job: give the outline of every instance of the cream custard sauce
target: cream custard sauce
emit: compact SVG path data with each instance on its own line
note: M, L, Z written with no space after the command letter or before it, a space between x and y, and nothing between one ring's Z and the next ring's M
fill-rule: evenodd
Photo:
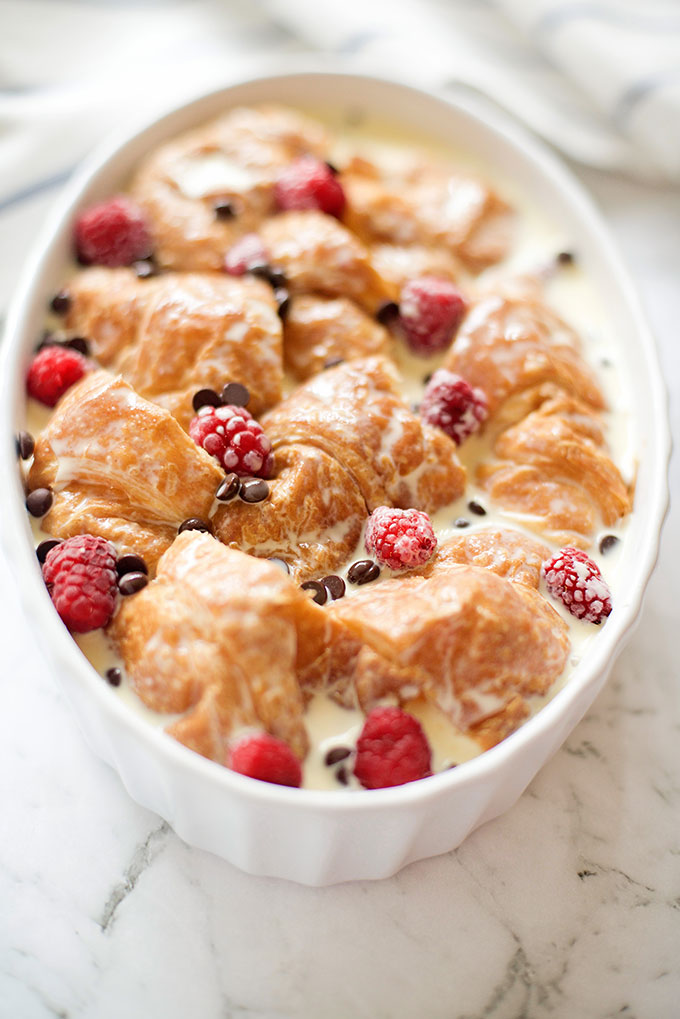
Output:
M516 240L509 258L473 278L476 290L504 276L534 272L553 263L556 252L570 249L570 238L556 229L525 195L516 192L503 178L463 154L420 138L406 138L382 125L366 120L358 128L325 111L322 118L332 128L339 128L342 135L332 154L340 166L351 150L396 165L412 158L413 150L428 151L464 170L472 170L498 188L517 210ZM616 352L607 317L593 286L577 262L551 273L546 283L546 300L583 338L582 355L594 370L609 405L603 417L610 451L627 484L634 481L636 452L631 439L627 397L616 363ZM485 438L473 436L459 447L459 458L467 469L469 478L464 495L432 516L432 523L439 543L462 532L456 521L466 519L465 535L483 528L503 527L518 530L551 545L544 535L531 528L532 521L494 506L486 493L474 487L474 466L490 452ZM304 787L318 789L340 789L336 768L323 763L328 752L339 747L353 749L363 721L363 712L340 707L321 692L311 698L305 717L311 748L304 765ZM440 771L470 759L482 751L478 744L460 731L435 707L415 698L403 705L421 721L433 750L433 771ZM568 626L571 649L567 667L547 697L534 698L531 708L536 711L568 681L598 635L599 627L575 619L559 601L549 600ZM401 375L403 396L407 404L417 404L422 396L426 376L436 369L442 358L421 358L409 353L402 341L394 340L392 353ZM176 184L193 198L207 188L214 189L222 173L232 182L245 172L213 156L206 156L204 166L194 159ZM620 541L603 556L596 551L604 533L625 538L627 519L595 535L592 555L601 567L615 602L619 591ZM102 630L74 638L100 677L112 666L123 667ZM151 725L164 728L178 717L154 713L144 706L124 678L111 692ZM49 411L29 399L26 427L37 436L49 419ZM354 552L338 575L345 577L351 563L366 556L362 535ZM350 787L360 788L351 775L351 756L342 776ZM70 465L66 457L59 465L58 482L69 475ZM47 536L34 519L32 523L36 545ZM476 500L486 511L482 517L469 510L470 500ZM324 376L319 374L314 384L323 397ZM474 201L473 192L457 196L457 201ZM346 598L358 589L347 583ZM379 582L393 572L383 568ZM480 705L490 714L494 705ZM395 436L385 436L385 443L390 445Z

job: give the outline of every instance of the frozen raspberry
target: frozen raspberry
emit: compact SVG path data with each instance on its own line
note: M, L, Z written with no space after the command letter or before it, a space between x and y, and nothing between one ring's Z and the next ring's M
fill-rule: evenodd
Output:
M302 780L302 770L300 762L287 743L267 733L260 733L242 738L231 747L229 764L232 770L247 776L271 783L296 787L300 787Z
M565 547L550 559L543 563L542 571L549 592L553 597L562 601L573 616L599 625L610 613L612 608L610 591L597 565L584 551L571 547Z
M357 742L354 774L363 786L371 789L395 786L426 777L431 774L431 752L429 744L420 724L413 716L396 707L377 707L368 714Z
M420 406L420 416L429 424L440 428L458 444L462 443L466 438L478 430L488 415L488 402L482 389L472 386L460 376L445 369L436 370L426 387Z
M111 267L126 266L150 256L152 248L147 224L141 209L131 200L123 195L91 207L80 214L75 225L75 241L78 257L82 263L103 265Z
M280 209L288 210L316 209L339 218L345 205L345 196L342 186L328 165L312 156L307 155L297 159L282 171L275 184L275 198Z
M259 424L244 407L228 405L218 407L204 406L189 424L189 433L194 441L219 461L225 470L243 476L269 477L273 466L273 456L270 442Z
M437 542L429 516L424 512L413 509L402 510L383 506L373 511L367 522L365 537L365 548L383 565L396 570L421 565L428 561L435 551Z
M63 394L88 371L88 361L76 350L56 345L52 345L43 348L36 354L30 364L27 376L27 389L28 395L48 406L53 407Z
M114 546L105 539L87 534L67 538L48 552L42 568L43 577L58 613L65 624L73 632L84 633L107 625L114 612L117 588L116 553Z
M466 302L457 288L448 280L430 276L425 276L406 282L401 291L399 306L399 322L409 345L413 352L422 356L428 356L444 349L451 343L459 327L466 310Z
M248 233L241 237L227 252L225 258L225 268L227 273L234 276L240 276L248 272L251 266L268 263L268 254L259 236L255 233Z

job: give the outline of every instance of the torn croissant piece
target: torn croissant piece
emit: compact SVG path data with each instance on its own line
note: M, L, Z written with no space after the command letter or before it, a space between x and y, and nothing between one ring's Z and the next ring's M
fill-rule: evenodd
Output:
M321 373L300 387L262 419L262 425L275 448L298 444L321 449L336 460L355 480L370 511L382 504L403 508L413 507L431 512L451 502L463 492L465 473L457 458L455 443L441 431L427 425L405 405L399 395L396 368L384 358L375 357L350 361Z
M298 380L303 381L323 370L328 362L337 359L345 360L373 355L389 355L390 339L387 330L347 298L328 298L312 294L293 297L285 318L284 335L284 356L286 366Z
M144 210L152 230L156 260L164 267L179 270L222 270L226 251L241 235L258 229L263 219L275 212L274 183L281 170L298 157L311 153L322 159L328 158L328 137L320 124L294 111L273 106L235 108L211 123L184 135L157 149L141 166L132 182L132 193ZM227 211L220 215L215 208L221 204Z
M558 543L588 547L594 531L602 525L610 527L631 510L631 494L606 449L600 420L586 404L567 394L553 394L517 424L502 432L495 441L493 450L497 460L480 464L476 473L477 481L506 512L519 514L524 524Z
M367 513L365 502L355 481L349 472L328 454L317 448L295 445L279 447L275 453L273 478L269 482L270 496L265 502L253 504L234 499L218 509L213 519L216 536L224 543L256 556L282 559L298 583L338 570L351 555L358 542Z
M327 611L332 618L341 621L362 646L346 672L346 686L338 688L337 695L347 703L355 696L365 711L389 694L401 700L422 696L434 703L460 730L491 746L508 734L528 713L527 697L545 693L563 670L569 649L567 627L558 614L532 586L511 581L488 568L450 563L443 569L434 567L428 576L412 575L388 579L371 589L363 589L350 598L331 603Z
M482 567L511 581L538 589L542 564L550 555L550 549L538 541L520 532L507 528L485 528L463 535L449 538L440 545L431 560L417 571L418 575L427 577L449 569L453 565L461 564Z
M299 757L305 757L308 743L303 720L303 701L296 677L296 669L322 653L334 626L324 611L276 566L228 548L205 534L191 531L181 533L159 562L156 578L134 597L124 600L109 629L135 692L154 711L184 715L170 724L166 731L193 750L226 765L229 738L246 727L262 728L287 742Z
M91 268L77 274L68 285L70 306L63 323L69 331L88 337L93 354L101 363L120 372L139 394L168 409L186 430L193 415L192 397L199 388L212 388L219 392L227 381L238 381L246 385L251 395L250 408L255 416L280 400L283 373L281 325L270 286L252 277L235 278L219 274L169 273L141 281L128 269Z
M373 315L384 301L397 299L398 290L381 277L373 266L368 249L346 227L331 216L315 210L283 212L262 222L259 234L270 260L286 276L286 284L292 293L318 293L333 297L348 297Z
M152 572L160 554L171 544L179 524L189 517L209 517L215 490L224 476L214 460L194 443L168 412L139 396L124 380L101 370L89 374L64 396L37 442L28 482L30 488L50 487L54 495L52 507L41 522L44 532L62 538L86 531L115 541L119 554L134 553L143 556Z
M483 181L454 172L431 161L384 171L361 157L351 161L340 176L347 196L347 205L343 218L349 227L368 244L381 242L404 246L442 247L451 252L473 273L501 260L508 252L512 234L512 214L508 205Z

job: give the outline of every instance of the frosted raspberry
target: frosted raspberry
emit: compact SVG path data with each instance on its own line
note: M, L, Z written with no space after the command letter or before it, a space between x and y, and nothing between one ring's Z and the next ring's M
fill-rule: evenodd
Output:
M332 216L340 217L345 204L345 195L342 186L327 163L321 161L312 156L307 155L297 159L282 171L275 184L275 199L280 209L287 210L317 209Z
M379 707L372 710L367 717L357 742L354 775L365 788L373 789L395 786L426 777L431 774L431 749L420 724L413 716L396 707Z
M260 733L242 738L231 747L229 765L231 769L241 774L267 782L288 786L299 787L302 781L302 770L300 762L287 743L267 733Z
M482 389L472 386L460 376L445 369L435 371L426 387L420 406L420 416L429 424L440 428L458 444L462 443L467 437L477 431L488 415L488 402Z
M457 288L448 280L430 276L424 276L405 283L401 291L399 306L399 322L409 345L413 352L422 356L431 355L448 347L454 338L466 311L466 302Z
M368 518L365 536L365 548L383 565L396 570L421 565L428 561L435 551L437 542L429 516L424 512L413 509L404 510L387 507L378 507Z
M114 546L105 539L87 534L70 537L48 551L42 569L44 579L58 613L65 624L73 632L84 633L107 625L114 612L117 587L116 554Z
M148 258L152 252L150 235L142 210L127 196L120 196L93 206L81 213L75 223L75 241L77 253L81 262L112 267L131 265L135 261Z
M63 394L88 371L88 361L76 350L57 345L43 347L34 357L29 367L26 384L28 395L48 406L54 406Z
M225 268L227 273L234 276L240 276L248 272L251 266L268 263L268 254L259 236L255 233L248 233L241 237L227 252L225 258Z
M553 597L562 601L573 616L599 625L612 611L611 594L608 586L602 577L598 566L584 551L571 547L565 547L550 559L543 563L542 572L549 592Z
M189 433L194 441L219 461L225 470L243 476L269 477L273 466L273 457L271 444L260 425L244 407L228 405L218 407L204 406L189 424Z

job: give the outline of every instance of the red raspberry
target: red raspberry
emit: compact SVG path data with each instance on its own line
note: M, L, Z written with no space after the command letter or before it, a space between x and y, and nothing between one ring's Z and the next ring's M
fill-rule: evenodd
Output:
M300 787L302 780L302 770L300 762L287 743L263 731L263 733L243 737L231 747L229 764L232 770L244 775L271 783L295 787Z
M438 369L433 375L426 387L420 406L420 416L429 424L440 428L458 444L462 443L467 437L477 431L488 415L488 403L484 392L479 388L474 388L460 376L445 369Z
M107 625L114 612L117 588L116 553L114 546L105 539L87 534L69 537L49 551L42 568L43 577L55 606L62 620L72 632L84 633Z
M48 406L53 407L63 394L88 371L88 362L85 357L75 350L57 345L43 347L34 357L30 364L27 376L27 389L28 395Z
M255 233L248 233L241 237L227 252L225 258L225 268L227 273L234 276L240 276L246 273L252 265L268 263L268 254L259 236Z
M370 789L390 787L421 779L431 774L431 752L429 744L420 724L413 716L396 707L377 707L368 714L357 742L354 774L363 786Z
M412 508L405 510L382 506L373 511L367 522L365 537L365 545L368 552L374 555L378 562L395 570L422 565L430 559L436 548L437 542L429 516L424 512Z
M275 199L280 209L288 210L316 209L339 218L345 206L345 195L342 186L328 165L312 156L308 155L297 159L282 171L275 184Z
M86 264L97 264L112 267L130 265L134 262L149 257L152 249L149 231L142 211L133 201L125 196L120 196L86 209L78 218L75 225L75 243L79 259Z
M189 424L189 432L193 440L211 455L216 458L227 472L234 472L240 476L269 477L273 466L273 456L270 442L260 425L244 407L227 405L218 407L204 406Z
M399 305L400 323L408 343L413 352L422 356L428 356L440 351L450 345L459 327L467 308L465 300L457 288L448 280L430 276L425 276L406 282L401 291Z
M553 597L562 601L573 616L599 625L611 612L612 608L610 591L597 565L584 551L571 547L565 547L550 559L543 563L542 571L549 592Z

